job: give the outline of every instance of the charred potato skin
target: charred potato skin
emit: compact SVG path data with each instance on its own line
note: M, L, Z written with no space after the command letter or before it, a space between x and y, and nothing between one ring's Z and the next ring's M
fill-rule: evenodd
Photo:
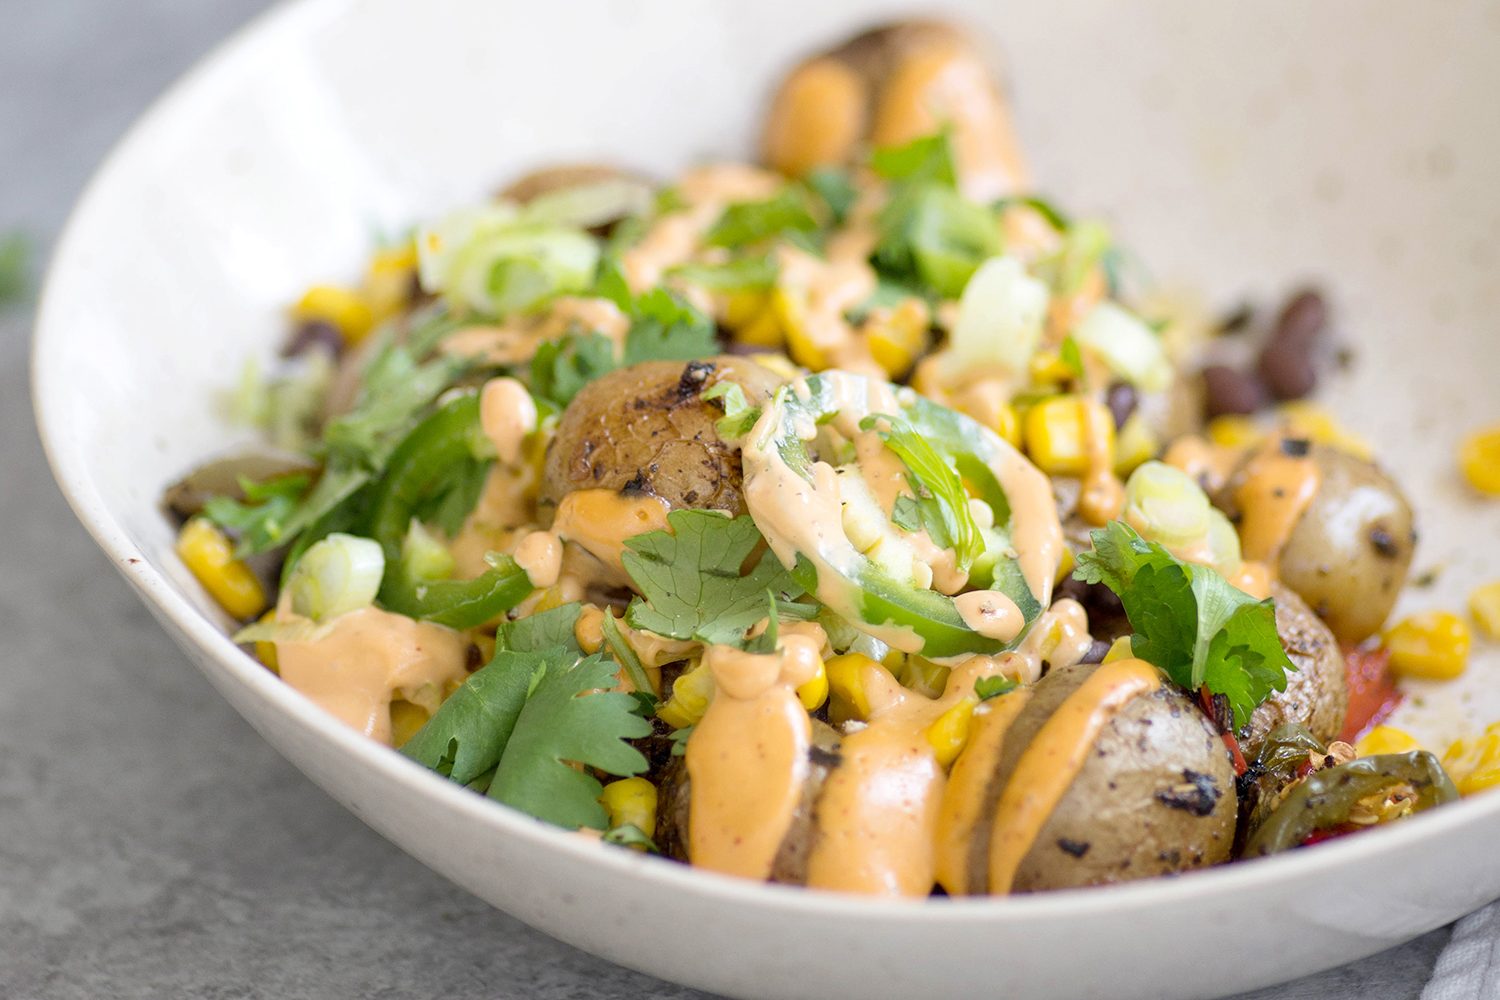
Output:
M1394 481L1376 464L1327 446L1314 445L1311 453L1321 474L1320 488L1283 548L1279 563L1279 578L1306 601L1342 644L1355 645L1377 632L1386 620L1406 580L1417 541L1413 512L1406 498Z
M1237 810L1233 769L1223 743L1212 724L1183 693L1167 685L1131 701L1104 726L1086 761L1017 869L1012 891L1027 892L1108 884L1184 871L1228 861L1234 844ZM1007 734L999 765L989 789L991 822L980 826L974 839L973 893L988 892L988 851L994 808L1023 752L1058 707L1099 667L1082 664L1051 671L1039 682L1032 697Z
M722 356L694 362L648 361L610 373L586 385L565 409L547 452L540 502L553 507L569 492L579 489L600 488L659 496L675 508L718 509L737 515L745 512L738 448L719 439L714 423L724 414L717 404L701 400L702 392L725 379L740 385L751 404L764 403L781 383L780 376L745 358Z
M1279 638L1297 671L1287 674L1287 689L1275 693L1255 710L1247 727L1240 732L1239 740L1246 757L1254 757L1271 731L1284 724L1293 723L1304 725L1320 740L1326 743L1337 738L1342 730L1348 707L1347 672L1339 644L1329 629L1289 587L1278 583L1272 589Z

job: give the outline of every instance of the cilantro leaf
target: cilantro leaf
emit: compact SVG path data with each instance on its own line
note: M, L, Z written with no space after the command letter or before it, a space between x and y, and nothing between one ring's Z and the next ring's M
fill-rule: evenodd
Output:
M383 468L398 443L415 424L424 410L453 383L469 364L464 360L445 357L418 364L416 353L401 345L391 344L378 354L365 373L364 382L353 409L329 422L324 431L323 442L331 458L378 471Z
M1007 677L999 675L977 678L974 687L974 692L981 702L986 701L1009 692L1019 686L1017 682Z
M659 286L637 295L631 292L618 260L610 258L603 261L593 293L613 301L632 322L625 339L621 364L628 366L644 360L693 360L718 353L717 329L712 319L669 290Z
M213 497L204 504L204 514L220 527L234 532L239 538L235 555L242 557L268 551L283 543L286 537L285 528L310 483L306 474L294 474L256 483L241 477L239 483L245 502L226 496Z
M591 331L570 333L557 340L542 343L534 354L530 369L530 388L536 395L554 402L560 407L566 406L586 384L618 367L614 343L601 333Z
M497 648L524 653L542 653L558 649L563 649L576 654L582 654L574 630L581 611L581 604L574 602L501 624L496 633Z
M887 447L899 457L907 468L908 480L916 493L915 510L936 545L956 550L959 569L967 570L985 550L984 539L969 507L969 496L957 471L910 423L897 416L877 414L864 419L860 425L863 430L876 429ZM903 520L910 523L913 512L912 504L905 504L902 513Z
M907 494L900 494L895 501L892 516L892 522L898 527L906 531L915 532L923 530L923 515L919 500Z
M876 150L871 159L872 170L892 183L890 196L877 221L879 237L872 259L883 278L925 289L942 298L957 298L981 261L1001 251L999 231L994 210L966 199L958 192L950 137L945 130L899 147Z
M766 592L795 597L803 592L774 557L765 554L747 574L740 573L745 562L763 539L749 516L730 519L712 511L680 510L668 514L669 531L649 532L627 540L622 562L644 599L633 602L627 612L629 625L666 637L717 644L743 645L747 630L766 616ZM803 605L782 606L779 610L801 615L806 609Z
M734 441L748 434L762 414L761 408L750 405L741 386L731 381L725 380L715 384L700 394L700 399L706 402L718 401L724 413L723 417L716 421L715 428L720 438L726 441Z
M649 735L652 724L632 712L633 700L629 695L608 690L616 685L615 664L598 654L565 666L559 661L543 662L505 744L488 796L563 828L607 828L607 813L598 800L603 785L594 776L569 765L580 764L617 776L635 775L648 769L645 757L625 741ZM541 660L546 654L531 654Z
M1231 585L1212 568L1179 560L1158 543L1148 542L1122 521L1115 521L1092 533L1093 551L1080 553L1075 578L1091 584L1103 583L1120 597L1133 629L1132 652L1163 670L1178 685L1192 692L1204 687L1227 698L1234 713L1236 726L1245 725L1254 709L1272 693L1286 688L1286 671L1297 669L1284 650L1276 626L1274 600L1258 601Z
M403 754L465 785L497 765L526 702L535 672L551 664L559 666L575 661L577 655L561 649L546 653L525 653L499 649L489 664L472 674L439 708L429 721L400 749Z
M827 208L833 224L837 226L844 223L858 198L858 191L847 169L836 167L821 167L812 171L805 177L804 182L810 191L823 201Z
M806 193L796 185L788 185L771 198L762 201L738 202L728 205L706 235L705 243L710 246L736 248L795 233L812 233L818 229L818 223L809 209Z
M903 145L878 148L871 153L870 168L879 176L888 181L934 183L950 187L956 187L957 174L950 136L946 129L935 133L917 138Z

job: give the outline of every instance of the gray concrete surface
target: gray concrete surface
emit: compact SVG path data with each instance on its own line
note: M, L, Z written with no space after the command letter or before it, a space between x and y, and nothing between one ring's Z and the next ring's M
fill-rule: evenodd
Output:
M76 523L50 480L31 422L26 367L30 303L0 310L0 620L0 998L495 997L548 999L702 996L606 964L526 928L421 867L348 815L261 742L176 650ZM23 228L45 251L92 166L146 102L214 42L262 6L257 0L0 0L0 233ZM1448 935L1444 929L1368 961L1255 995L1255 1000L1416 997ZM642 948L663 946L660 932L642 936Z

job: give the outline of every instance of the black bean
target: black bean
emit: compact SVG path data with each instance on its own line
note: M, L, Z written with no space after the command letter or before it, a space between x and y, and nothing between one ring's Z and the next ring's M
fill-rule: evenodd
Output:
M1126 422L1135 411L1138 403L1138 395L1134 387L1124 382L1115 382L1109 386L1106 395L1106 404L1112 415L1117 428L1123 427Z
M1203 369L1206 414L1209 418L1229 414L1251 414L1264 407L1268 401L1266 386L1255 375L1222 365L1214 365Z
M316 347L327 351L334 358L339 357L344 349L344 340L338 329L326 321L313 319L305 321L294 328L280 352L282 357L289 358L297 357Z
M1277 400L1294 400L1304 398L1314 390L1317 384L1317 373L1313 358L1314 343L1310 340L1300 341L1288 338L1277 338L1268 343L1261 353L1257 367L1257 372L1264 385Z
M1312 343L1324 331L1328 323L1328 308L1322 295L1314 289L1304 289L1294 294L1283 307L1278 317L1271 336L1272 341L1289 340L1301 343Z

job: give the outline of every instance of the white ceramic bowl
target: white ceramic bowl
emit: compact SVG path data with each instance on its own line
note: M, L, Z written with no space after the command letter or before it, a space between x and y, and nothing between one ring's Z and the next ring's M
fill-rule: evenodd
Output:
M1247 989L1358 958L1444 923L1500 894L1500 796L1464 803L1392 828L1267 861L1112 889L1001 899L888 903L733 881L562 834L448 783L338 725L230 644L222 621L177 563L155 501L164 483L235 438L213 404L248 355L270 355L280 328L279 309L309 281L353 275L372 236L475 196L519 169L567 157L614 160L666 174L697 157L746 154L756 114L775 72L796 54L900 8L883 2L708 4L689 1L562 4L311 0L275 10L239 34L162 99L111 155L80 203L56 254L36 334L35 385L39 420L56 475L77 514L157 617L238 710L297 766L381 833L456 882L546 932L638 970L741 997L1190 997ZM1492 165L1500 159L1500 24L1478 5L1255 4L1041 2L997 5L977 1L954 12L991 33L1007 52L1022 128L1044 186L1071 206L1108 216L1160 277L1199 288L1219 306L1314 276L1333 290L1358 365L1328 393L1352 425L1376 440L1418 504L1425 536L1417 566L1445 568L1435 588L1408 596L1407 606L1453 606L1495 567L1500 514L1466 498L1451 459L1462 430L1497 416L1494 264L1500 232ZM1490 654L1459 685L1429 693L1407 720L1431 738L1498 717Z

